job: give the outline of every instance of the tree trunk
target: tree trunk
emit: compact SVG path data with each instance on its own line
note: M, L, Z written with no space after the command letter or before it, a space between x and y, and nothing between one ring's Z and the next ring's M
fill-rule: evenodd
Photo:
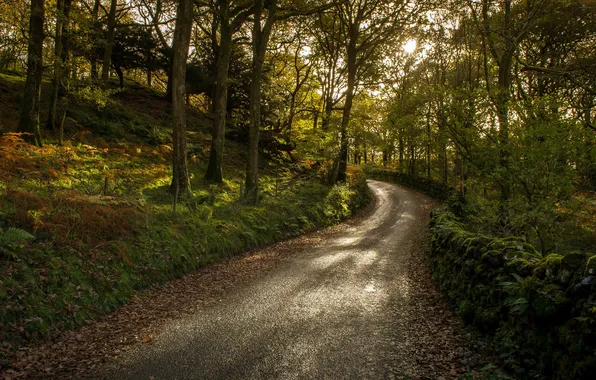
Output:
M427 135L426 159L427 163L427 176L430 180L431 176L431 124L430 120L431 114L431 106L429 102L429 105L426 117Z
M205 179L218 183L223 181L222 167L223 161L223 152L224 146L227 103L229 66L232 48L232 31L230 27L229 4L228 0L218 0L218 12L220 19L219 23L220 27L220 44L218 51L216 65L216 77L214 103L214 123L212 133L212 138L210 156L207 170L205 175Z
M100 0L95 0L94 5L92 11L92 24L94 29L93 34L93 42L91 48L90 65L91 63L91 78L94 82L98 80L98 74L96 50L97 47L94 42L98 39L97 32L99 29L99 16Z
M43 29L45 13L44 4L44 0L31 0L31 9L29 29L28 54L27 74L18 129L21 132L28 134L23 137L26 141L40 146L41 142L39 113L39 106L42 76L43 69L42 60L44 33Z
M166 93L165 97L166 101L170 103L172 102L173 92L173 70L172 68L173 64L173 60L172 56L173 54L172 49L169 49L168 54L169 60L168 65L168 69L166 73L167 75Z
M114 68L118 76L119 80L119 88L122 89L124 88L124 80L122 68L119 66L115 66Z
M356 47L359 31L359 24L352 24L350 27L350 37L347 49L347 58L348 74L347 81L346 98L343 110L340 137L340 150L338 160L338 167L334 182L345 182L347 178L348 141L348 130L353 102L357 70L356 59L357 51Z
M403 173L404 164L405 146L403 136L400 136L399 141L399 171Z
M102 66L102 70L101 79L104 85L108 83L112 51L114 43L115 31L115 19L117 4L117 0L111 0L111 4L110 9L108 16L107 31L107 40L105 46L103 61Z
M326 133L329 129L330 121L333 109L333 101L332 96L328 96L327 100L325 102L322 119L322 130Z
M64 21L62 26L61 57L60 56L62 65L61 70L61 80L58 93L59 94L59 98L66 95L68 88L68 80L70 76L70 29L70 15L72 0L64 0Z
M186 149L186 107L185 103L186 81L186 74L188 54L193 17L193 4L192 0L179 0L177 12L177 17L173 43L173 49L174 53L173 57L172 72L173 91L172 95L173 131L173 176L170 188L170 192L177 197L190 194L190 184L187 166Z
M55 31L54 60L53 69L53 74L51 86L52 89L47 123L46 128L51 131L55 130L57 106L59 94L59 90L61 85L62 69L63 64L62 59L62 43L63 41L62 36L63 26L66 21L65 16L65 0L57 0L56 4L57 12L57 17Z
M252 70L250 93L250 119L249 138L244 200L245 203L255 205L258 201L258 168L259 154L258 150L259 138L261 104L260 103L262 74L265 55L272 27L275 20L277 5L277 0L270 0L267 19L263 27L261 27L261 21L264 4L264 0L256 0L255 5L254 18L252 34L252 47L253 51Z

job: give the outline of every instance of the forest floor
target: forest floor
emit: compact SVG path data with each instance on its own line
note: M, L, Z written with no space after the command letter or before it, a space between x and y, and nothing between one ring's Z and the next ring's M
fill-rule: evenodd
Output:
M370 180L376 200L356 218L343 224L270 246L206 268L137 296L123 308L75 332L67 333L50 343L28 348L18 353L21 367L29 377L64 378L157 379L233 378L238 379L281 378L381 378L390 379L507 378L492 366L486 346L467 330L432 283L426 259L428 247L428 214L435 203L423 195L396 185Z

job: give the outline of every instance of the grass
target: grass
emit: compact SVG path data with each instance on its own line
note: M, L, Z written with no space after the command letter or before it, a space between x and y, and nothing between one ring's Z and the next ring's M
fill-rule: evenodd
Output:
M257 206L245 206L238 201L243 177L245 148L232 142L227 142L224 169L226 180L219 186L201 179L205 170L208 145L205 120L197 111L190 111L189 128L192 153L189 160L193 197L178 204L176 214L172 210L172 200L167 191L171 175L167 107L153 92L137 87L110 96L119 99L120 104L109 103L109 109L98 108L91 102L82 100L69 110L68 136L73 137L63 146L48 144L38 148L24 143L18 134L0 134L0 294L0 365L19 347L68 329L74 329L124 304L139 290L176 278L209 264L245 251L336 223L348 217L368 201L368 192L362 174L352 171L350 183L331 187L324 185L315 172L304 168L298 171L263 160L261 174L261 199ZM18 91L23 81L22 77L5 73L0 75L0 87ZM0 107L6 125L14 125L14 100ZM53 141L54 135L44 135L46 141ZM153 136L139 131L155 131ZM5 90L0 96L10 99Z

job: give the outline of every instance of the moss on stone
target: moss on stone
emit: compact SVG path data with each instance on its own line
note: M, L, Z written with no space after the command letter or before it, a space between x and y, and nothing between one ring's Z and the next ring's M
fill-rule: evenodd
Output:
M517 371L521 378L527 378L530 373L548 375L555 379L576 378L587 378L596 361L594 357L596 337L593 329L585 326L596 326L596 307L588 306L596 303L596 293L584 291L592 289L593 285L577 288L588 276L596 276L596 256L575 252L564 255L554 253L544 257L521 237L493 238L469 232L449 214L441 218L435 218L432 230L433 254L431 260L433 267L433 277L441 290L455 302L459 313L466 320L493 335L496 349L507 358L505 363ZM510 315L511 307L506 307L507 301L514 302L524 299L528 306Z
M592 275L592 276L596 275L596 255L592 256L587 260L587 262L585 268L585 273L588 275Z
M588 259L588 255L583 252L569 252L563 256L562 264L570 269L574 270L584 266Z

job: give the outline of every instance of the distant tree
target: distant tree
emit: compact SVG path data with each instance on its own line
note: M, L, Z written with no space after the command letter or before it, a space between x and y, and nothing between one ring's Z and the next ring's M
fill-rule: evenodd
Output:
M21 132L27 133L25 138L28 142L41 146L41 139L39 113L39 106L43 66L43 41L45 36L43 28L45 15L44 0L31 0L28 49L27 74L18 129Z
M192 0L179 0L177 12L177 16L173 42L172 86L173 84L172 103L173 129L173 176L170 191L177 199L180 195L185 196L190 193L190 181L187 167L186 148L186 105L185 98L187 61L193 17L193 4Z
M106 41L104 47L104 52L103 57L101 79L104 84L106 84L109 78L109 73L111 62L112 52L114 44L116 24L116 13L118 4L118 0L111 0L110 5L107 22L107 32Z
M364 0L341 2L336 5L337 14L343 25L343 41L345 41L346 76L347 80L340 132L340 147L339 154L334 164L333 175L333 182L345 181L348 158L349 131L350 119L354 98L357 88L372 64L379 60L378 51L383 44L395 43L395 39L420 12L422 8L422 4L406 1L397 3L378 0Z
M124 74L123 70L142 69L149 72L168 67L169 63L169 59L164 53L158 40L155 39L150 29L142 25L131 25L117 29L114 47L112 53L111 64L118 76L120 87L124 88Z
M69 30L69 19L72 0L57 0L56 5L56 20L54 44L54 70L52 80L52 86L49 110L47 124L47 129L51 131L55 129L57 118L57 106L59 98L63 84L69 52L68 42Z
M219 33L219 44L214 43L216 49L215 72L215 88L213 102L213 109L214 123L212 131L212 137L210 154L208 166L205 175L205 179L211 180L220 184L223 180L222 168L223 162L223 153L225 133L225 126L227 118L228 103L228 90L230 63L233 51L233 33L237 31L247 19L250 15L251 3L234 5L228 0L218 0L215 2L214 17Z

